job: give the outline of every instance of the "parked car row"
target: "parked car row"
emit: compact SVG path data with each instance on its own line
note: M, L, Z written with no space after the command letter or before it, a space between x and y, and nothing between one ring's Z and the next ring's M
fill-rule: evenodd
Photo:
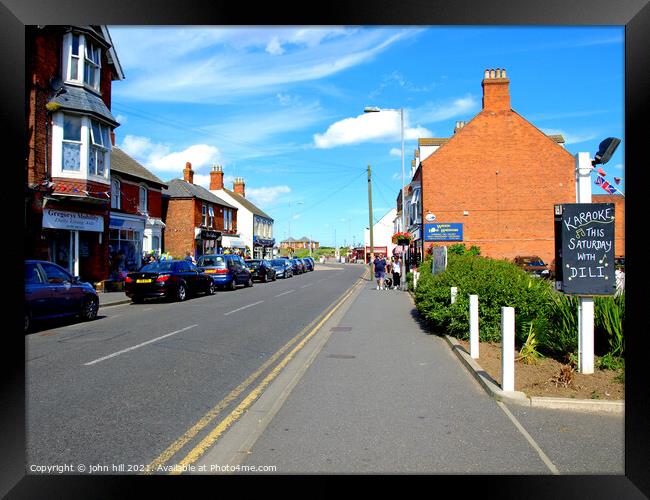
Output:
M235 290L239 284L250 288L254 281L267 282L283 279L314 270L314 260L310 258L247 259L231 254L202 255L195 264L184 260L160 261L145 264L138 270L127 274L124 284L125 294L135 303L141 303L147 298L165 298L181 301L198 294L211 295L217 290ZM25 334L31 329L34 320L41 320L75 316L87 321L96 319L99 308L99 297L93 286L80 280L58 265L48 261L26 260L25 265Z

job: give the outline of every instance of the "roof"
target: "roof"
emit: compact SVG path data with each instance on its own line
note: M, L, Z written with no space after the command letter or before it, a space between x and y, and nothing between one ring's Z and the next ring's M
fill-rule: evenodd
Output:
M60 109L80 112L97 116L108 122L115 127L120 125L113 116L103 100L96 94L83 88L67 84L63 84L61 91L47 103L55 103L59 105Z
M198 185L193 184L181 179L173 179L167 182L168 188L163 190L163 194L168 196L171 198L195 198L231 208L236 208L215 195L208 190Z
M446 144L451 138L418 138L418 146L440 146ZM554 135L548 135L548 137L558 143L564 143L565 141L564 137L558 133ZM419 155L419 151L417 149L415 153Z
M168 185L161 180L134 159L117 147L113 146L110 153L110 164L111 172L121 173L160 185L161 187L165 187Z
M238 202L252 213L268 219L273 220L273 218L271 217L243 196L239 194L229 190L225 188L222 189L231 196Z

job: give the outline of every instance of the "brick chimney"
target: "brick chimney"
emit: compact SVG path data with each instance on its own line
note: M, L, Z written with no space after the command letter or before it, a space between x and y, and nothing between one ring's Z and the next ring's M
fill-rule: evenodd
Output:
M483 92L483 109L495 111L510 111L509 79L506 78L506 73L505 69L496 68L498 69L486 69L484 78L482 82Z
M110 136L112 146L115 146L115 132L112 130L111 129Z
M245 186L244 179L240 177L234 179L233 186L233 191L238 194L239 194L244 197L245 197Z
M222 166L217 166L213 165L210 174L210 190L223 190L224 188L223 179L223 175Z
M186 162L186 166L184 170L183 169L184 179L185 181L191 184L193 184L193 180L194 172L191 167L191 163L190 162Z

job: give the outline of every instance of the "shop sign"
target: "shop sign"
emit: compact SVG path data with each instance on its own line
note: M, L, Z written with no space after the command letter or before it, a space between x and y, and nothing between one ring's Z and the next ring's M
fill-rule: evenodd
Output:
M436 241L463 241L463 223L433 223L431 224L424 224L425 237L425 241L429 242Z
M71 212L54 209L49 209L45 208L43 212L43 228L60 229L75 231L79 231L104 232L104 217L97 215L93 215L76 212Z
M218 240L221 235L221 233L217 231L211 230L201 230L201 239L206 240Z

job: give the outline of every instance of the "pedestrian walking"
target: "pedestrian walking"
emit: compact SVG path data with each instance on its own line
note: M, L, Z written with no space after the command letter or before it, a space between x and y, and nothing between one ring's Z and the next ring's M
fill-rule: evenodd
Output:
M386 266L386 261L383 257L382 254L378 254L378 255L373 262L375 278L377 282L377 290L384 290L384 281Z
M401 281L400 280L400 262L399 258L395 257L393 257L392 271L393 277L393 289L397 289L400 288Z

